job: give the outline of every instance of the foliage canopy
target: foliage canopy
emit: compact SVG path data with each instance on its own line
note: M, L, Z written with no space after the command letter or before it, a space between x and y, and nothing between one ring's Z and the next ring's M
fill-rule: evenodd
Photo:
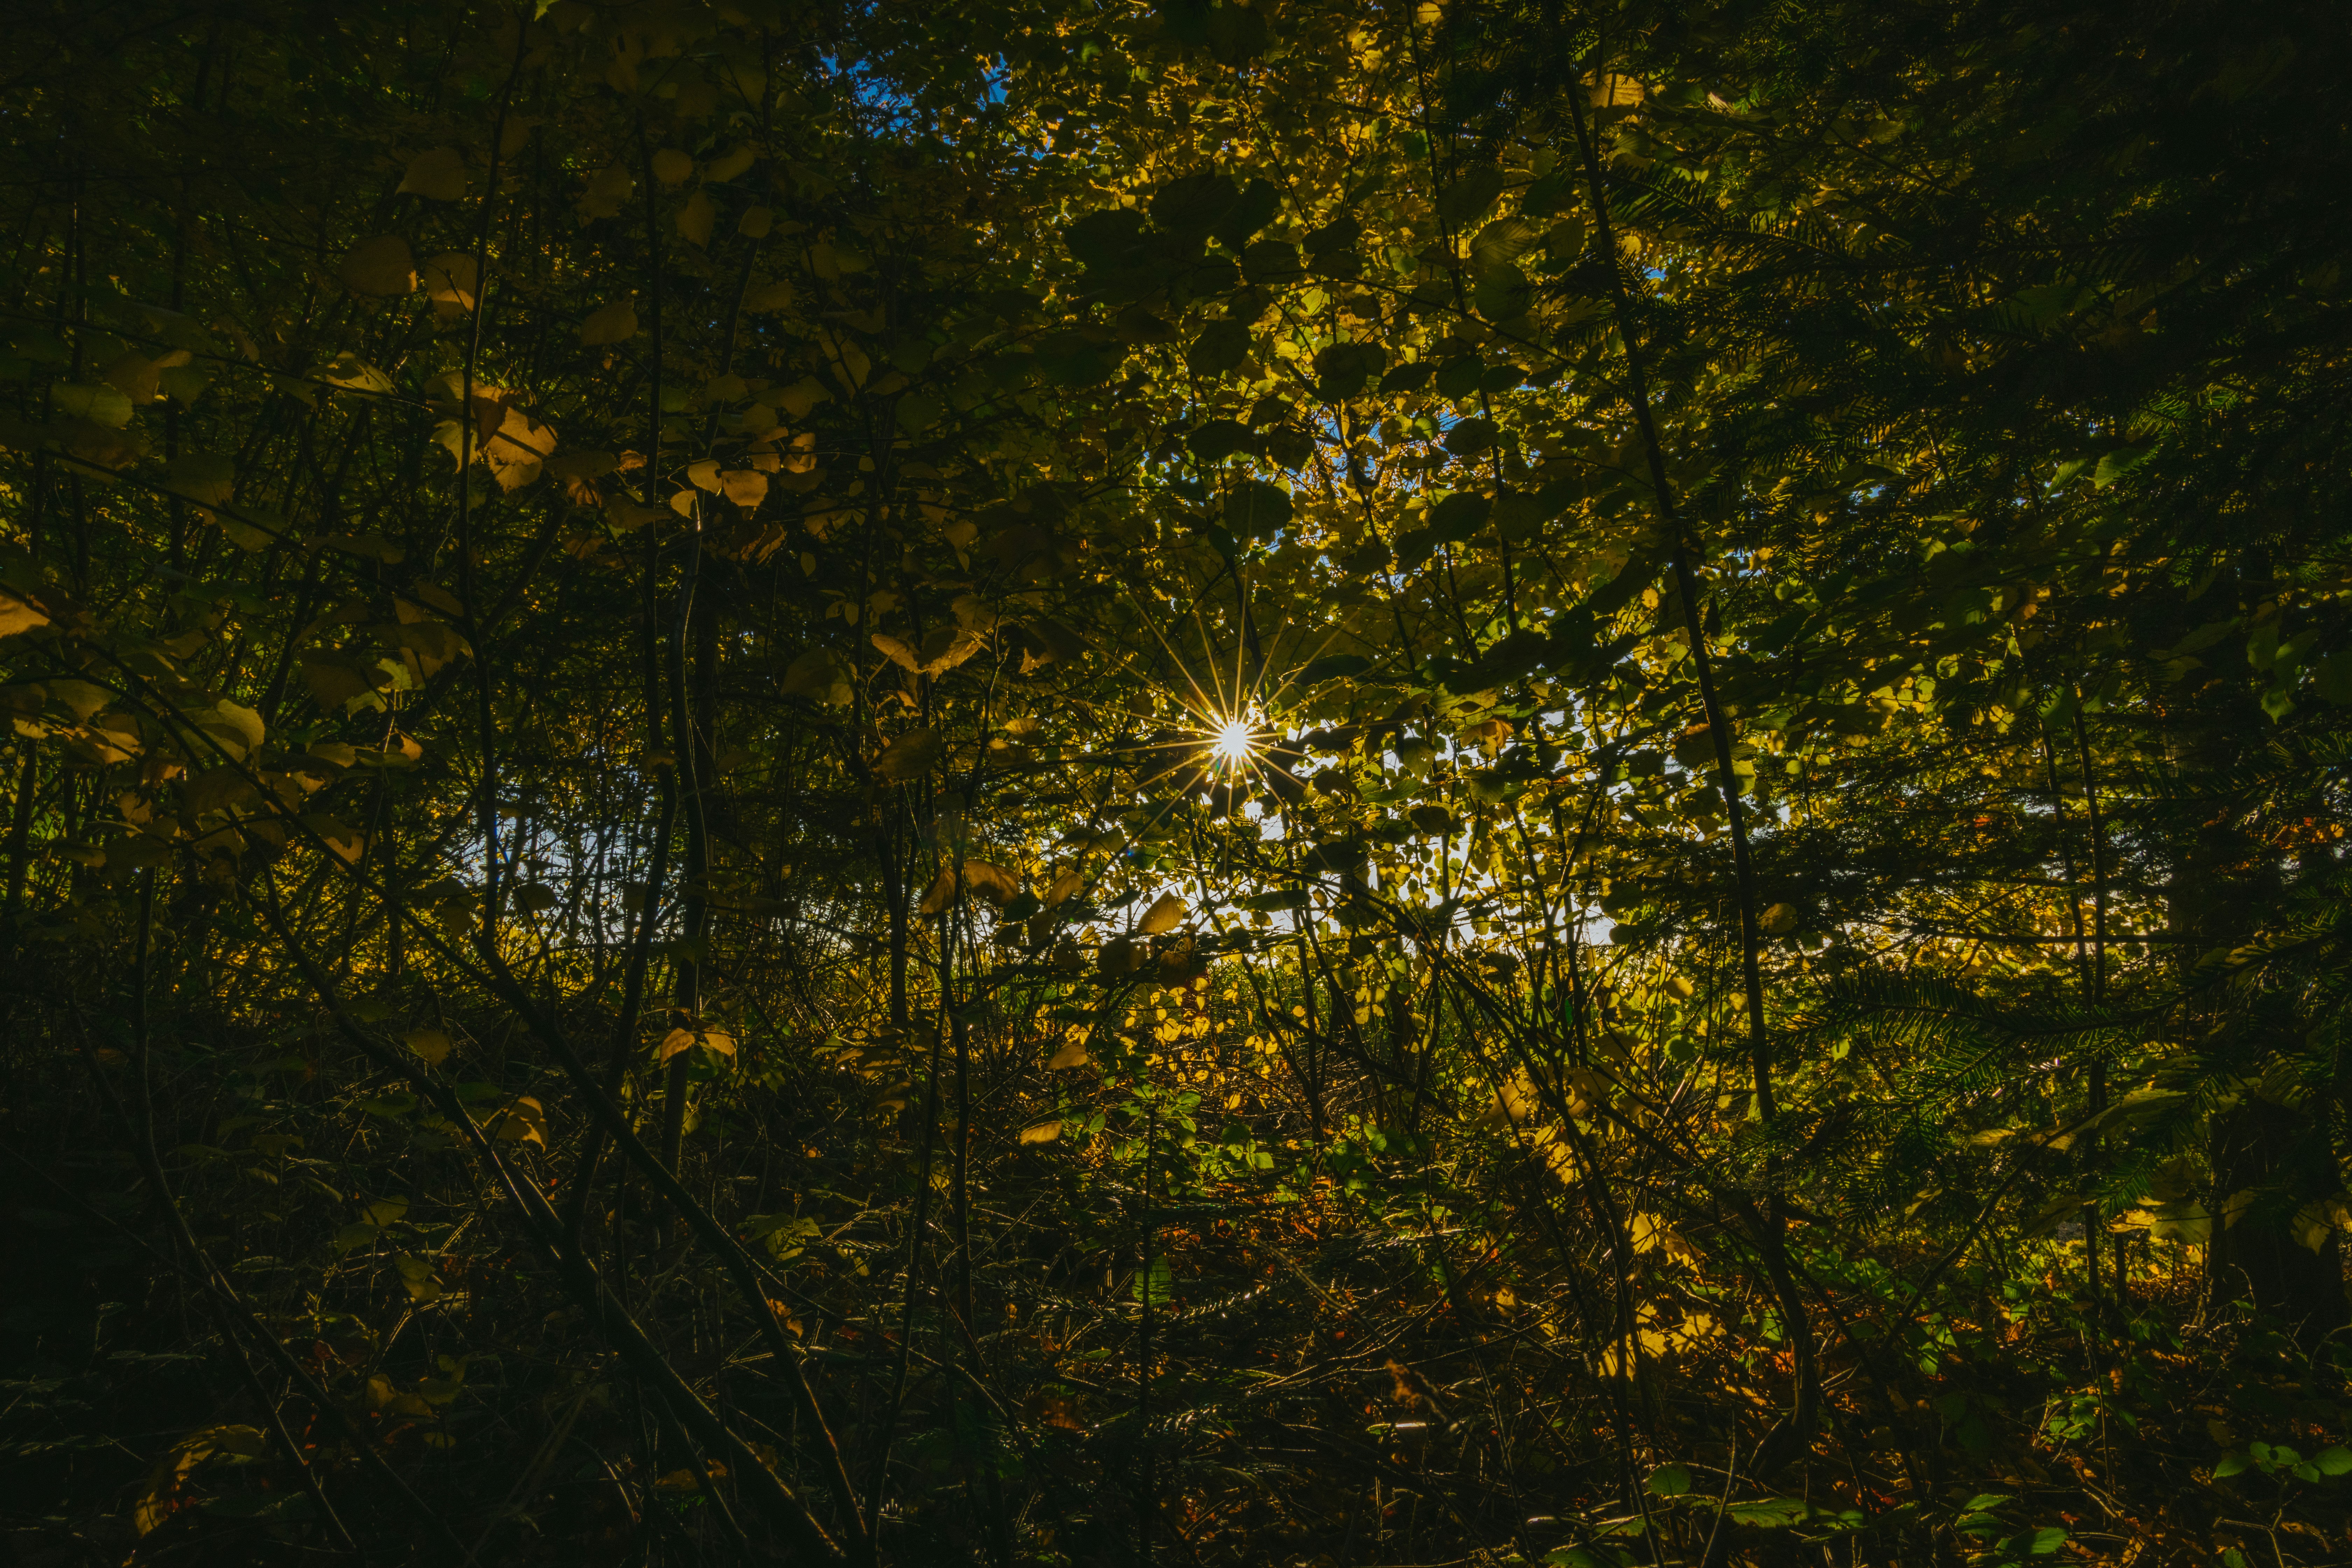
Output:
M1198 1563L2305 1562L2352 1548L2345 1375L2347 624L2346 42L2319 5L1570 5L1492 0L934 0L163 5L17 6L0 341L0 688L6 759L8 1510L27 1560Z

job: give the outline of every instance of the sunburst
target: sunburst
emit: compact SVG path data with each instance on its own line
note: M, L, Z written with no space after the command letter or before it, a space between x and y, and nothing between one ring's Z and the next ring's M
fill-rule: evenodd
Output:
M1297 674L1286 672L1275 648L1255 652L1255 639L1235 636L1229 659L1217 649L1223 639L1210 630L1197 596L1187 610L1201 642L1192 658L1145 602L1135 603L1139 623L1165 652L1174 680L1150 680L1178 711L1171 716L1162 709L1114 710L1142 721L1177 720L1159 735L1126 750L1141 764L1137 787L1144 790L1176 781L1182 795L1216 787L1247 792L1251 784L1274 784L1279 793L1294 793L1301 784L1285 762L1281 710ZM1287 628L1274 635L1277 644L1297 633ZM1324 648L1339 635L1335 626L1323 638Z

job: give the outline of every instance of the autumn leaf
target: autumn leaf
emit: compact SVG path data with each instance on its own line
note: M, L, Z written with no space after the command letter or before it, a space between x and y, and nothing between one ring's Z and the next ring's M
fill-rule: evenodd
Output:
M396 192L436 201L457 201L466 197L467 185L465 156L456 148L444 146L426 151L411 159Z
M403 1044L429 1067L438 1067L453 1051L455 1046L446 1032L436 1029L422 1029L409 1032L403 1037Z
M596 346L627 342L638 334L639 325L633 300L623 300L601 307L588 316L580 327L580 339L584 345Z
M0 637L14 637L51 623L51 616L33 601L9 589L0 587Z
M339 269L342 281L355 293L378 297L405 294L414 290L417 283L416 268L407 242L398 236L378 236L361 242L345 254Z
M709 245L716 217L716 208L707 192L698 189L688 198L677 214L676 221L678 235L698 247Z
M454 312L474 310L478 285L478 268L473 256L460 252L447 252L431 258L419 268L422 286L434 303Z
M893 740L879 755L874 765L875 775L885 784L898 784L908 783L928 772L944 754L945 743L934 730L921 729L906 733Z
M1184 919L1187 910L1183 901L1171 893L1163 893L1145 912L1137 928L1144 935L1160 935L1175 930Z

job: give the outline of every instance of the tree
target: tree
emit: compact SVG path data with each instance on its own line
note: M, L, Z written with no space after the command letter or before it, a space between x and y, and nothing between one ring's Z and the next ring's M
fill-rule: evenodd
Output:
M2184 1561L2293 1552L2342 1525L2342 770L2347 672L2340 468L2342 47L2313 10L1556 6L551 5L34 16L19 66L0 590L15 1105L18 1488L55 1551L404 1553L879 1561L1774 1561L1848 1538L1855 1559L2145 1552Z

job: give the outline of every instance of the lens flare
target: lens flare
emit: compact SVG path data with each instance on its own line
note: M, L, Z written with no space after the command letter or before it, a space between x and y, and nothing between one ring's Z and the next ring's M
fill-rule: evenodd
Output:
M1214 754L1219 761L1231 764L1239 764L1249 760L1254 749L1255 740L1251 725L1244 720L1237 718L1225 721L1219 729L1213 749Z

